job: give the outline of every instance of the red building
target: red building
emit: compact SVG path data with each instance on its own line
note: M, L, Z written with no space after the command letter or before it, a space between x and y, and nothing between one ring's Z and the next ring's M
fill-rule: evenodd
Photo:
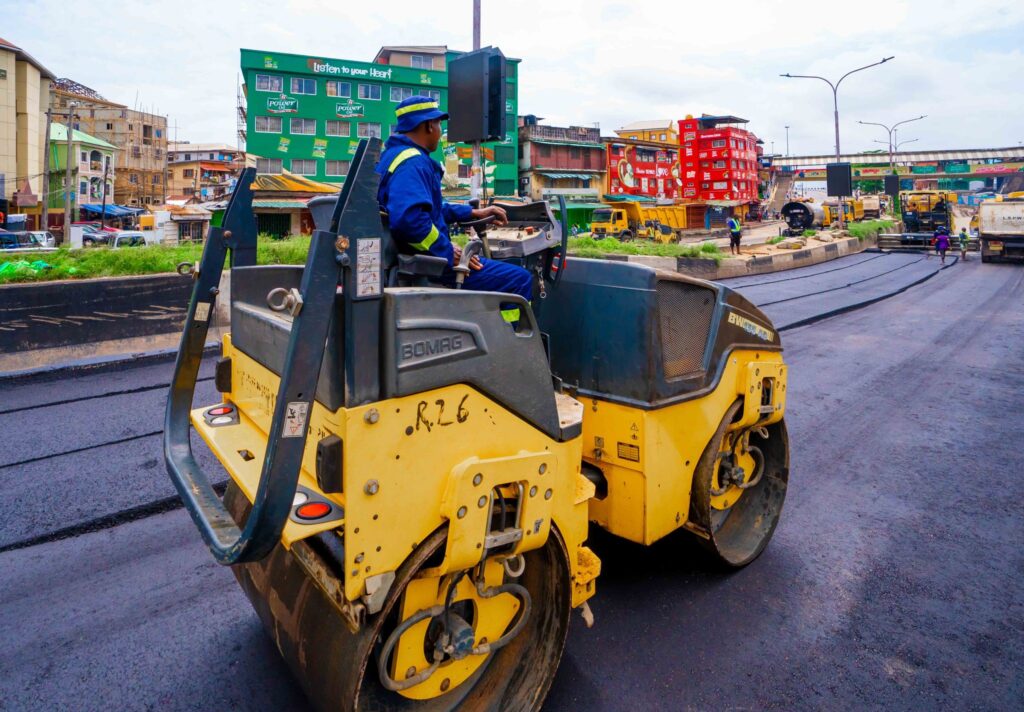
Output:
M758 198L758 147L756 135L737 126L748 123L747 120L732 116L704 116L697 118L689 116L679 122L680 164L682 183L682 199L702 201L735 201L739 203L757 202Z
M618 138L606 139L607 169L607 193L615 195L633 195L668 200L682 199L682 183L680 179L679 151L675 148L639 141Z

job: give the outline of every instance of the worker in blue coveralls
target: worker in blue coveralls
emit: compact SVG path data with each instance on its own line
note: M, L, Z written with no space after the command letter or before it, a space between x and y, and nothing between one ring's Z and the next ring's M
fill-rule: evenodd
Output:
M412 96L402 101L396 109L396 133L388 138L376 170L382 176L377 196L380 209L387 214L391 233L401 252L409 254L423 253L445 258L449 265L440 281L450 286L455 284L455 273L452 268L461 257L461 248L450 241L448 222L463 222L494 216L496 225L507 223L505 210L497 205L474 209L470 205L450 204L442 201L441 190L442 166L428 155L437 149L442 135L441 121L450 117L439 109L438 102L426 96ZM463 283L463 289L514 293L530 301L532 295L532 277L528 271L519 266L474 256L469 264L470 270ZM502 309L502 315L507 321L516 322L519 318L518 309Z

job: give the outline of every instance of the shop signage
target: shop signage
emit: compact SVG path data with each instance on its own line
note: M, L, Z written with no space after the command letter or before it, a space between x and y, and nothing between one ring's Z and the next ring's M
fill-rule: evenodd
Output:
M365 108L363 104L350 101L349 102L336 104L336 116L340 118L354 118L363 117L365 114Z
M310 58L307 62L307 67L315 74L338 75L386 80L390 80L392 76L392 69L373 66L364 67L335 63L329 60Z
M298 100L294 98L282 94L277 97L268 97L267 102L267 111L274 114L287 113L298 113Z

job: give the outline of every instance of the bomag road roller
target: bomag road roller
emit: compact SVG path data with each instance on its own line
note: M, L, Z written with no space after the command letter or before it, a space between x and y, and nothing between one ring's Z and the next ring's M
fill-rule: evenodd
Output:
M311 205L316 224L305 266L258 266L249 168L242 175L220 226L210 228L200 263L179 269L195 279L166 413L163 453L176 488L216 560L231 567L265 627L312 702L322 710L439 709L530 710L540 708L558 668L573 608L589 623L601 561L585 544L590 521L625 539L648 545L683 527L697 537L726 568L744 566L762 551L777 524L788 485L788 449L784 417L787 378L778 332L750 302L721 286L628 263L566 258L567 231L544 202L507 206L508 225L477 222L456 271L465 270L473 253L513 261L535 275L535 299L440 286L445 259L398 252L376 203L379 139L361 142L341 193ZM230 328L214 373L222 401L193 408L194 387L229 252ZM189 436L194 428L230 474L223 500L193 455Z

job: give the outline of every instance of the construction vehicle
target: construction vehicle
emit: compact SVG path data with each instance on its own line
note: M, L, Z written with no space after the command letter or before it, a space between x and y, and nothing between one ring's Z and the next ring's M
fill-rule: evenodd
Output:
M863 195L860 199L863 210L863 217L876 219L881 217L883 212L883 208L880 195Z
M444 258L399 252L377 210L379 142L376 138L361 141L335 204L314 206L315 229L305 266L257 265L250 168L243 171L220 226L210 227L200 264L178 266L195 280L165 415L164 456L175 487L217 562L230 566L270 635L312 702L321 709L401 709L534 710L540 707L556 673L574 608L591 623L588 601L595 593L601 561L586 545L589 520L634 543L651 544L679 529L691 532L724 567L742 567L762 553L778 522L789 479L785 415L787 376L779 334L755 305L723 286L624 262L566 259L566 224L556 222L546 202L506 206L509 222L499 229L477 220L455 274L481 252L522 265L535 276L535 306L515 295L442 288L435 281L448 264ZM195 383L228 252L231 329L214 372L221 401L192 408ZM222 501L193 455L189 430L199 434L230 475ZM514 325L502 317L511 304L521 311Z
M957 197L955 192L932 190L900 192L900 201L903 224L907 233L931 233L941 225L951 229L951 206L956 204Z
M1024 261L1024 197L1016 198L1004 197L1001 201L991 200L981 202L978 212L978 228L981 257L983 262Z
M849 199L843 199L843 218L846 223L862 220L864 216L863 202L859 199ZM822 227L828 227L838 222L838 204L836 200L826 201L822 204L823 214Z
M787 231L790 236L802 235L804 231L823 226L825 217L823 207L812 200L811 198L795 200L785 204L780 211L787 224Z
M651 239L664 243L677 241L688 224L688 209L692 210L695 206L689 205L648 205L633 201L624 200L606 204L607 207L594 209L590 230L595 238L611 236L624 240L639 238ZM703 216L703 204L698 209Z

